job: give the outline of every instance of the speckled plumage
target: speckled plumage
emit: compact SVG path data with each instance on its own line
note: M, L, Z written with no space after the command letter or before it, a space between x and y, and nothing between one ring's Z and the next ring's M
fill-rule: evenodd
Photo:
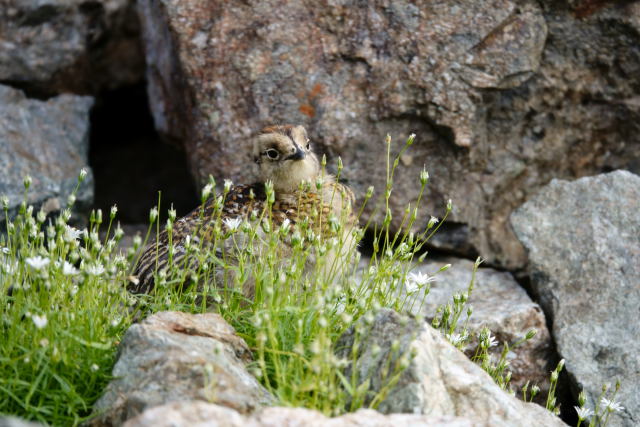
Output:
M266 146L268 151L274 147L283 152L288 149L286 138L291 140L293 151L290 157L299 156L301 148L294 140L306 137L306 131L300 126L273 126L264 129L259 135L254 154L258 156L263 155L262 163L270 161L266 167L260 164L260 159L255 160L261 167L261 178L274 182L275 199L271 209L272 224L278 229L286 219L292 225L305 218L310 218L315 232L327 238L331 233L328 219L332 216L346 220L345 232L350 234L357 222L351 208L354 202L354 196L349 188L335 181L332 176L322 176L320 189L316 186L319 170L317 159L308 145L304 157L291 160L284 159L279 161L266 158L263 153ZM169 257L170 235L167 230L162 231L156 240L145 248L136 267L133 280L128 287L129 291L136 294L149 293L154 287L154 274L166 268L169 262L176 264L183 262L187 253L185 246L187 235L194 242L201 243L205 246L212 244L216 219L215 198L212 198L187 215L175 221L171 234L171 243L173 247L173 254ZM222 231L219 236L228 230L228 220L240 218L249 222L253 212L260 216L267 204L264 181L248 185L236 185L231 188L224 199L218 223ZM293 170L294 182L286 182L287 170ZM300 191L300 181L308 181L307 189ZM355 242L352 237L348 237L350 248L355 248ZM229 248L223 243L217 246L228 253ZM188 260L191 269L196 266L197 260ZM233 257L225 256L225 260L233 262ZM303 162L314 162L308 168Z

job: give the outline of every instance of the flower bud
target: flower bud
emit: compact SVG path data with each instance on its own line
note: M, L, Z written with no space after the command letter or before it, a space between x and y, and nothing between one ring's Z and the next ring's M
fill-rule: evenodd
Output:
M158 216L158 211L157 207L153 207L150 211L149 215L149 219L150 223L154 223L156 220Z
M203 189L202 188L202 193L201 197L203 202L206 201L209 197L213 189L213 185L210 183L206 185L205 185Z
M367 199L371 198L374 192L374 188L373 186L369 186L366 193L366 199Z

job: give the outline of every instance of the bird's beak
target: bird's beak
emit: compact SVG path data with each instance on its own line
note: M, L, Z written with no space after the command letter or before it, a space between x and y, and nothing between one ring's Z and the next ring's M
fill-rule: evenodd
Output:
M299 147L297 147L296 151L291 155L284 159L287 160L301 160L305 158L306 156L305 152Z

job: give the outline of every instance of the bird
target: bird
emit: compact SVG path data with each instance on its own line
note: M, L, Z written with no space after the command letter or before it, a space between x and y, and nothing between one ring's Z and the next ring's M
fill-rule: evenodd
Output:
M317 156L313 151L306 129L300 125L271 125L263 128L253 139L252 157L258 169L258 181L247 185L229 185L222 198L212 197L188 214L174 222L170 228L165 228L152 243L143 248L127 287L132 294L148 294L154 290L156 277L172 265L182 265L191 270L199 268L201 261L191 253L189 260L189 247L197 244L203 247L211 247L215 244L217 257L231 264L237 264L239 254L249 242L238 238L233 232L242 224L248 223L255 224L271 200L270 218L274 233L284 227L288 228L304 222L321 238L339 237L343 243L329 252L324 261L324 269L339 275L357 249L358 233L358 222L353 210L355 198L351 189L323 170ZM280 243L282 253L285 258L291 253L291 239L283 239ZM253 298L256 284L249 281L241 292L248 298ZM218 265L216 273L216 286L220 287L225 273ZM306 269L312 271L317 257L313 255L307 259ZM336 227L336 221L341 221L342 226Z

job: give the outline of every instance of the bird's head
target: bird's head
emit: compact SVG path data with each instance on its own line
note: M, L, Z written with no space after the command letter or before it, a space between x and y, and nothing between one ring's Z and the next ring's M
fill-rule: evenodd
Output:
M254 160L259 166L261 182L272 181L276 191L293 191L298 188L301 181L308 181L313 182L320 172L320 166L317 157L311 150L310 142L304 126L280 125L265 127L255 139L253 151Z

